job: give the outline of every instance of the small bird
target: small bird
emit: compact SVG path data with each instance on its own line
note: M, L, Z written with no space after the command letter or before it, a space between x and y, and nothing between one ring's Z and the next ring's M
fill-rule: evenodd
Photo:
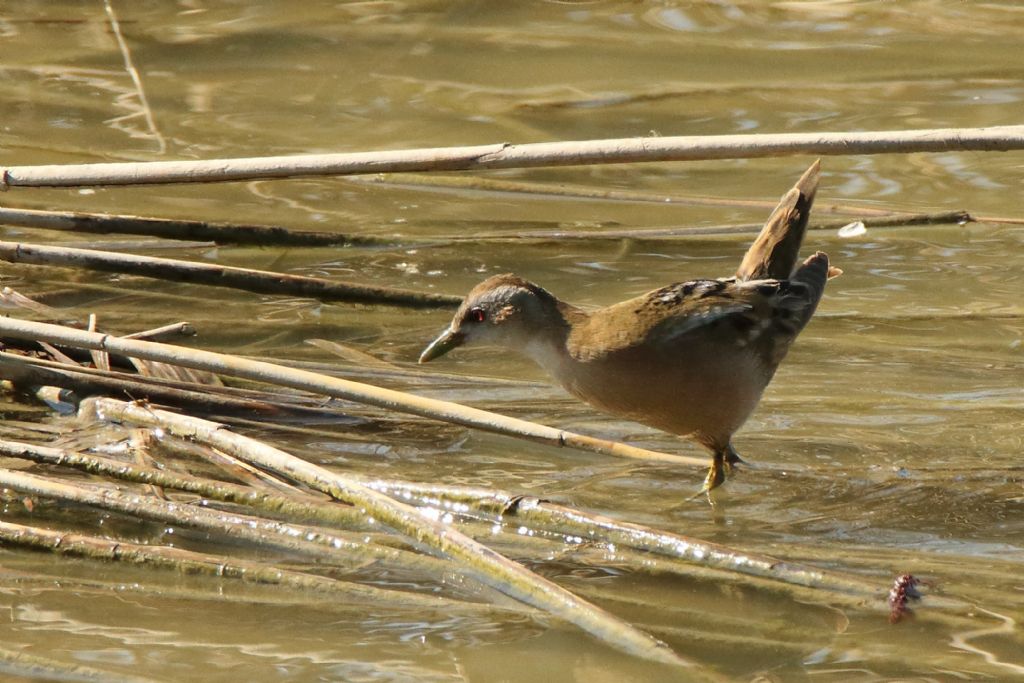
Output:
M731 443L732 436L750 416L794 339L813 315L828 279L841 273L821 251L796 264L820 174L817 160L782 198L732 277L694 280L672 284L611 306L588 311L566 303L537 285L511 274L495 275L474 287L460 306L448 328L423 351L418 362L425 363L465 344L491 344L514 349L530 357L571 394L600 410L694 440L711 451L713 457L701 493L719 487L734 464L742 461Z

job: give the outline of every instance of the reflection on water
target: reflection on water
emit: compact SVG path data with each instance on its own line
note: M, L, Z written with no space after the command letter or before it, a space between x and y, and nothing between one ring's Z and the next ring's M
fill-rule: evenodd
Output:
M823 249L844 269L735 444L751 464L726 486L717 509L687 502L703 473L554 449L417 421L366 422L309 433L265 431L273 442L316 461L390 477L487 486L540 495L656 527L873 577L884 586L906 571L932 581L928 594L959 597L978 605L977 629L924 616L890 628L881 614L812 603L713 579L627 572L611 558L586 563L549 539L552 560L535 567L732 678L841 680L1008 677L1022 674L1024 479L1022 472L1024 226L983 220L972 224L879 229L847 240L828 230L809 233L806 250ZM101 5L14 0L0 10L7 94L0 130L6 164L232 156L629 136L1001 125L1019 123L1023 90L1018 52L1024 16L1017 4L936 2L496 3L114 3L168 154L159 156ZM665 673L598 646L574 630L521 616L419 614L397 608L275 602L275 592L5 550L0 603L11 614L2 629L6 647L161 680L650 680ZM390 238L395 246L337 249L182 248L162 255L461 294L489 274L517 271L576 304L603 305L673 281L732 273L748 238L725 236L661 240L445 241L453 236L514 235L521 230L623 229L758 222L766 211L751 206L660 204L339 179L308 179L199 187L10 191L8 205L279 224ZM465 350L429 370L454 375L425 383L415 355L447 322L448 313L348 307L18 266L5 269L5 284L32 295L76 286L76 294L47 302L129 331L181 319L184 304L205 348L326 364L352 376L660 450L696 453L692 446L664 434L595 413L554 388L527 362L485 349ZM980 217L1020 217L1021 155L978 153L827 158L818 203L820 216L834 203L923 212L966 210ZM487 178L658 194L772 200L794 181L806 158L501 171ZM45 441L26 424L69 423L9 397L5 437ZM309 338L335 340L415 373L412 377L339 361ZM73 243L82 235L6 228L7 239ZM130 519L78 517L129 534L162 536ZM68 515L42 503L32 515L12 496L4 519ZM460 380L458 374L521 380L516 382ZM518 539L495 538L514 554Z

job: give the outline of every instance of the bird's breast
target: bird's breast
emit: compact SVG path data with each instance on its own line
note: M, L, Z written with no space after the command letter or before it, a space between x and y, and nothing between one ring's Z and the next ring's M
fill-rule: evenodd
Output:
M551 373L569 392L600 410L679 435L688 435L698 432L727 440L744 422L756 406L770 377L758 355L750 349L697 344L668 351L645 349L628 349L582 361L563 356L553 365Z

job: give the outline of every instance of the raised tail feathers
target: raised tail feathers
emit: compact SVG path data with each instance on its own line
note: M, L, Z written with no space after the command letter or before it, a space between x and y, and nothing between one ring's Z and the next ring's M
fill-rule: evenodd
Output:
M815 161L788 192L784 195L744 257L736 273L736 280L775 279L789 279L794 270L816 192L820 173L820 161Z

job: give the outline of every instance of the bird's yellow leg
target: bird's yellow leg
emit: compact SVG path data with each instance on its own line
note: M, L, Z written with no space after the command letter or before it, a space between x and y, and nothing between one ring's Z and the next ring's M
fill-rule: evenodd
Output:
M726 472L731 469L732 463L727 459L725 450L717 449L713 454L712 462L707 474L702 488L698 495L709 492L724 483L726 476Z
M729 443L723 448L713 450L712 462L700 491L693 498L698 497L715 489L725 482L727 476L731 474L737 464L746 463Z

